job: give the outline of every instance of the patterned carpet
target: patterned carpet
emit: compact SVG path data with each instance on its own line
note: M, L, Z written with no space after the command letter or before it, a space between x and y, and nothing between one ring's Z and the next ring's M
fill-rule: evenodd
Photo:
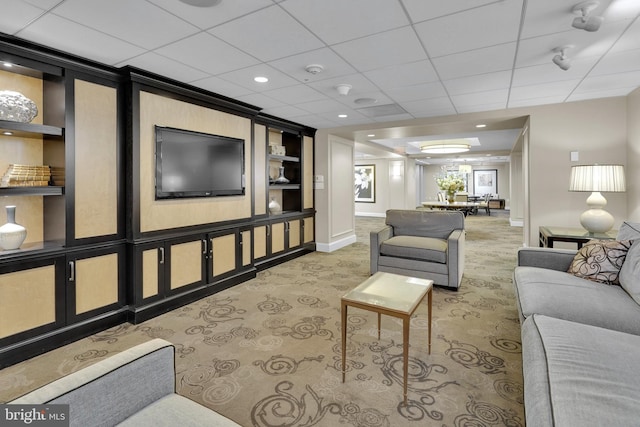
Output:
M255 279L137 325L124 324L0 371L0 399L2 403L41 385L150 338L159 337L176 344L177 392L224 414L244 426L474 426L524 426L524 419L520 328L512 290L511 275L522 240L522 228L510 227L506 211L493 211L490 217L482 213L467 218L466 270L459 292L435 287L433 303L433 354L427 354L427 306L425 298L411 322L408 406L402 405L402 324L395 318L383 317L381 340L377 340L375 313L350 308L346 383L341 383L340 297L369 276L369 231L382 228L383 218L357 218L357 243L332 253L312 253L259 273Z

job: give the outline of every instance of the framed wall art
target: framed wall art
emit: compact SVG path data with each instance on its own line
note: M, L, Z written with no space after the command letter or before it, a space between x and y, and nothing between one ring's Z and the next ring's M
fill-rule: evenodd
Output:
M375 165L355 165L355 181L354 185L355 197L355 202L375 203Z
M497 193L497 169L491 169L489 170L474 170L473 175L474 195L479 196L487 194L496 195Z

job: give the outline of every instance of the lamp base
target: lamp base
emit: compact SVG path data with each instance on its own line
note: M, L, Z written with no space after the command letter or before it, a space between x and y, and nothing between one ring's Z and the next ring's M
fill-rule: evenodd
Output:
M614 217L608 212L600 208L592 208L582 213L580 217L580 223L585 229L592 233L604 233L612 229L614 222Z

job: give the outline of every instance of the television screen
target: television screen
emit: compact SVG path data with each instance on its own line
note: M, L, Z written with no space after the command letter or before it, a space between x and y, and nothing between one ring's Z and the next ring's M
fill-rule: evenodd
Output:
M199 197L210 197L236 195L243 195L245 190L244 179L244 140L240 139L172 128L159 126L155 126L156 138L156 199Z

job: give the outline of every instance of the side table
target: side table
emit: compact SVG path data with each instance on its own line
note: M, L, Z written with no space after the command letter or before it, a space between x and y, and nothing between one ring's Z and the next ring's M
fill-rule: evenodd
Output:
M559 227L547 226L539 226L539 246L542 247L554 248L554 242L569 242L576 243L579 250L583 245L585 243L592 239L605 240L615 240L618 232L618 230L613 230L603 233L592 233L582 228Z
M378 318L378 338L380 338L380 320L382 314L393 316L403 320L403 368L404 384L403 393L405 406L407 402L408 359L409 343L409 331L410 319L424 297L428 295L428 352L431 353L431 334L433 281L383 272L377 272L341 298L342 368L342 382L345 382L346 364L346 339L347 308L350 306L375 312Z

